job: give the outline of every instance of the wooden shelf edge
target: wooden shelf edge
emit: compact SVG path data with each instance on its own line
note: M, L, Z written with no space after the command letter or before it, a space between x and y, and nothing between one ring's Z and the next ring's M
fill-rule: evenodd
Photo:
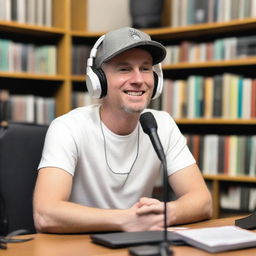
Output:
M223 124L242 125L246 125L244 124L252 125L256 125L256 119L237 119L211 118L203 118L189 119L183 118L181 119L175 119L175 122L178 124L219 124L223 125Z
M84 75L73 75L70 77L70 81L71 80L74 82L85 82L86 76Z
M107 32L92 32L80 30L74 30L70 32L71 36L77 37L92 38L97 38L106 33Z
M217 22L198 24L181 27L165 27L155 28L141 29L144 31L154 37L160 39L164 39L165 38L169 39L185 35L187 36L191 33L202 33L203 31L207 33L224 32L231 31L240 28L240 27L245 28L256 28L256 18L246 18L244 19L233 20L226 22ZM71 30L71 35L75 36L84 37L98 37L106 33L106 31L99 31L97 32L81 30Z
M227 181L244 182L256 182L256 177L246 176L245 175L241 176L235 176L220 174L217 175L203 174L204 179L211 180Z
M165 27L148 29L144 29L145 32L150 34L152 37L160 39L176 39L181 37L186 34L186 37L191 36L196 34L201 35L203 32L207 34L218 33L222 33L231 31L239 29L251 29L256 27L256 19L254 16L253 18L249 18L233 20L225 22L217 22L198 24L185 26L183 27Z
M21 73L4 72L0 71L0 77L5 78L22 79L26 79L43 80L60 81L62 81L66 79L66 76L64 75L58 75L60 74L55 75L41 74L24 73L20 72Z
M163 65L163 70L171 70L176 69L174 70L181 69L193 69L204 68L223 67L243 66L249 66L256 65L256 57L247 57L249 58L245 58L230 60L210 61L200 62L190 63L186 62L174 64L171 64Z
M170 38L173 36L177 36L181 34L192 32L197 32L202 33L202 31L211 32L217 32L221 30L225 30L225 31L237 29L241 27L247 28L256 28L256 18L246 18L246 19L227 21L229 22L220 22L199 24L181 27L166 27L147 29L141 29L144 31L155 37L160 38L166 37ZM8 31L13 29L20 30L20 29L25 30L44 32L46 33L61 34L65 33L66 30L64 28L54 27L41 26L27 23L21 23L13 21L9 21L1 20L0 23L0 28ZM70 30L71 36L88 37L98 37L107 32L105 31L100 31L92 32L94 31L74 30Z
M28 34L28 33L39 34L39 35L46 34L61 35L66 33L66 30L63 28L53 27L41 26L32 24L15 22L16 21L5 21L1 20L0 23L0 29L1 31L10 32L24 32Z

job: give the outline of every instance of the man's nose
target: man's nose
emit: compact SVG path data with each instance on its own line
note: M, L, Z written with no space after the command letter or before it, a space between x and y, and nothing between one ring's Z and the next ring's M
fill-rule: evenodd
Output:
M143 83L143 75L140 69L134 69L132 73L131 82L131 83L135 83L139 84Z

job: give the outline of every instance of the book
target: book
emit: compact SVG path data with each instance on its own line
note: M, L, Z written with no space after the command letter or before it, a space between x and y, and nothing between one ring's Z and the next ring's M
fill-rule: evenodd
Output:
M256 0L251 0L251 17L256 17Z
M185 229L173 231L176 234L184 241L190 245L204 250L211 253L214 253L239 249L252 247L256 247L256 233L240 228L236 226L221 226L219 227L200 228L194 229Z
M191 140L192 142L192 149L193 155L197 163L199 163L199 159L200 145L200 136L198 135L194 135Z
M44 3L44 25L46 26L50 26L48 27L52 26L52 0L45 0Z
M36 24L36 12L35 14L36 8L36 4L35 0L27 0L26 5L26 22L30 24Z
M12 0L0 0L0 7L1 5L0 12L0 20L9 20L11 19L10 15L11 17L11 10L10 1Z
M240 201L240 210L243 211L247 211L247 212L249 211L250 195L250 188L242 186L241 188Z
M219 135L218 142L218 147L217 152L218 156L217 157L218 161L218 165L217 170L218 170L218 174L223 174L224 172L224 165L225 159L224 150L225 140L225 136L223 136Z
M222 108L222 112L223 118L229 118L230 116L230 87L232 76L232 74L226 73L224 73L223 76L223 84L222 88L223 92L222 93L223 97Z
M221 117L222 115L222 92L223 76L221 75L217 75L213 77L214 81L214 86L213 103L213 116L216 117Z
M194 16L193 18L194 24L203 23L209 22L208 21L208 1L202 0L197 0L195 1L194 12Z
M239 17L239 4L240 0L232 0L231 11L230 9L231 20L236 19L240 18Z
M237 40L237 53L238 57L255 56L256 54L256 43L255 45L256 40L256 36L252 36L238 37Z
M175 80L173 84L173 103L172 114L173 118L181 118L181 109L180 105L182 104L181 99L182 95L181 94L181 89L183 88L182 84L183 86L182 80Z
M213 78L211 77L207 77L205 80L205 89L204 93L205 93L204 97L205 101L204 110L204 117L207 118L211 118L213 115L213 101L214 89Z
M227 175L230 173L228 173L230 162L229 157L230 159L230 136L228 136L224 138L224 164L223 162L224 168L223 173Z
M9 49L11 42L10 40L4 39L0 39L0 70L3 71L8 71L9 67L9 59L8 57Z
M164 84L162 98L162 109L166 111L170 114L172 114L172 103L173 105L172 96L173 95L172 93L173 89L172 82L173 84L172 80L168 79L164 79Z
M171 25L172 27L176 27L180 26L179 19L179 15L181 11L180 9L180 5L181 5L179 0L174 0L172 1L171 14Z
M251 211L255 211L256 209L256 190L255 188L251 188L250 190L250 194L249 198L250 196L249 206L249 210Z
M20 0L18 1L17 2L17 22L25 23L26 19L26 15L25 0Z
M37 0L36 3L36 24L42 26L44 25L44 12L45 14L44 5L44 1L42 0Z
M188 86L187 95L188 95L187 100L187 118L191 118L191 119L195 118L195 82L196 76L189 76L188 80L187 81Z
M249 168L249 176L254 177L255 177L256 173L256 135L254 135L252 136L251 147L250 163Z
M256 79L253 79L252 83L251 94L251 116L252 118L256 118Z
M239 186L232 185L225 187L221 190L220 195L220 206L222 209L229 210L240 210L241 201L240 203L241 195L241 187Z

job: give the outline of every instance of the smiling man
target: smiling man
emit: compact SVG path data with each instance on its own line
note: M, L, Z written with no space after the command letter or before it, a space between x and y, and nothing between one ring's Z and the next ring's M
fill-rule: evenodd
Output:
M158 200L151 198L155 182L161 171L161 164L148 137L142 130L139 119L142 112L149 111L154 115L158 125L158 132L166 155L169 183L178 199L168 203L168 226L201 220L211 217L211 197L193 157L186 144L186 140L180 132L173 119L166 112L146 109L151 100L161 95L163 80L161 67L159 63L165 58L166 52L162 44L151 40L150 36L141 31L126 27L108 33L100 38L95 44L88 59L87 78L86 82L88 90L92 96L103 99L101 104L78 108L64 115L57 118L51 123L46 138L41 161L38 168L39 172L34 195L34 219L37 230L41 232L57 232L61 233L103 231L129 231L162 230L164 226L164 204Z

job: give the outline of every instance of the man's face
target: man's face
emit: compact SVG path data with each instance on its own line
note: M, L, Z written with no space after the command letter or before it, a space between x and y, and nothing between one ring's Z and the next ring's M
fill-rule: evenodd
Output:
M146 50L135 48L124 52L118 55L103 65L103 69L106 75L108 86L107 96L103 100L103 104L109 107L113 110L123 110L129 113L139 113L145 109L149 103L151 99L153 91L154 83L152 60L151 55Z

